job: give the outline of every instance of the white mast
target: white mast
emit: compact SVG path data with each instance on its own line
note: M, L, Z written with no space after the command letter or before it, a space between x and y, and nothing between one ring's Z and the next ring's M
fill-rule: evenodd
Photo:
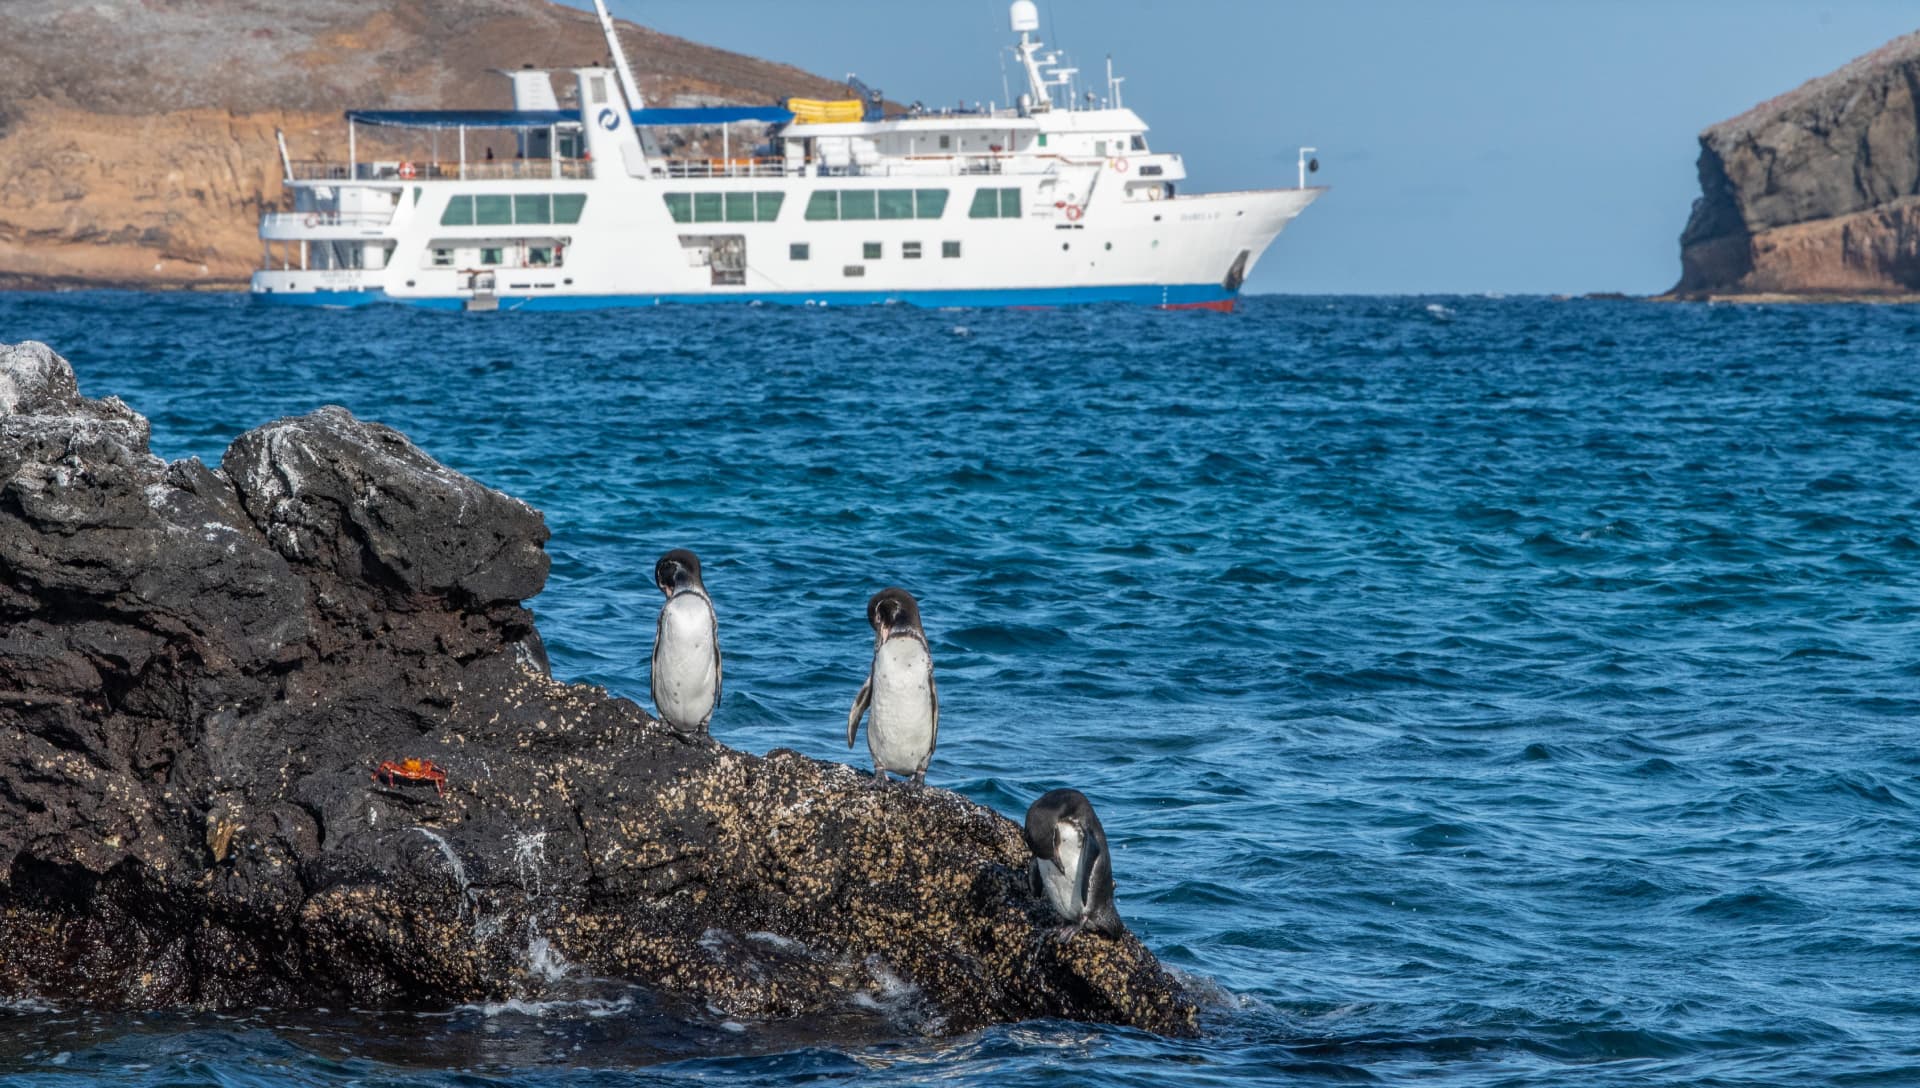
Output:
M1031 0L1015 0L1010 9L1010 28L1021 36L1017 54L1028 76L1031 96L1030 108L1031 112L1045 112L1052 108L1051 90L1042 65L1051 62L1053 58L1042 61L1038 54L1043 44L1030 36L1039 28L1038 6Z
M610 50L612 60L617 70L625 96L632 110L643 109L643 100L618 38L615 25L604 0L594 0L594 5Z

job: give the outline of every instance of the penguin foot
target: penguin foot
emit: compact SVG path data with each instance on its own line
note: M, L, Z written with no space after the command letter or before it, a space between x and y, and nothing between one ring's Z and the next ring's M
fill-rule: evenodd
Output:
M909 780L910 784L917 787L924 787L925 783L925 772L923 770L913 774Z

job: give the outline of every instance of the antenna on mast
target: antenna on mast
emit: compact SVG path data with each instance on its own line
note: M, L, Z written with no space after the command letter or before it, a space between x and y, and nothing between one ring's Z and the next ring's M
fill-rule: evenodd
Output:
M594 5L626 98L632 111L642 109L644 105L639 89L626 59L618 37L615 25L604 0L594 0Z

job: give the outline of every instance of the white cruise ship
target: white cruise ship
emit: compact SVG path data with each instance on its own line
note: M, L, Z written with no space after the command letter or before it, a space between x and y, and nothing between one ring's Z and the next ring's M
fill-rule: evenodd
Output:
M348 306L382 303L469 310L545 310L710 302L840 305L899 303L933 307L1054 306L1111 302L1231 311L1246 277L1286 225L1325 189L1308 186L1305 148L1297 188L1186 194L1182 157L1151 146L1147 125L1121 102L1120 81L1108 76L1104 100L1078 90L1075 71L1034 37L1040 18L1032 0L1012 4L1011 23L1026 90L1005 107L884 116L879 101L789 101L780 107L649 109L644 105L603 1L595 0L614 67L511 71L515 108L507 111L349 111L347 162L296 162L281 148L294 209L262 218L263 267L251 280L255 298L277 304ZM763 141L748 157L735 157L730 136L721 158L678 159L665 152L659 132L714 125L731 135L745 125ZM363 162L358 137L369 126L381 129L382 145L429 144L440 154ZM513 157L467 154L477 137L509 134ZM564 109L553 76L571 77Z

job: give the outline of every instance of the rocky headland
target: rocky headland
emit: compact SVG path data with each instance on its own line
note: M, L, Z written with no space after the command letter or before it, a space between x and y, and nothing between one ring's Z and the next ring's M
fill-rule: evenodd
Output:
M1756 296L1899 298L1920 295L1920 43L1919 32L1900 39L1702 133L1698 168L1702 193L1682 236L1682 276L1671 297Z
M997 1021L1047 1016L1106 1021L1177 1035L1195 1029L1195 1005L1136 937L1060 936L1050 909L1025 889L1022 832L1008 819L944 789L876 785L867 773L778 750L763 758L673 734L631 701L552 679L526 601L545 584L548 530L536 509L441 466L395 431L330 407L240 435L216 466L152 456L147 421L119 400L82 397L68 363L42 344L0 347L0 995L100 1007L420 1007L538 995L568 980L623 979L694 1015L777 1019L846 1014L882 994L915 993L921 1031L958 1031ZM374 778L384 761L430 760L446 781Z
M492 70L599 62L608 50L592 13L542 0L244 0L90 0L8 0L0 5L0 287L91 287L231 288L243 286L261 258L257 230L261 212L284 206L275 129L285 130L294 158L345 158L347 108L505 108L512 104L507 82ZM731 101L762 104L788 96L839 97L845 87L795 69L699 45L624 23L621 37L649 102L668 105Z

